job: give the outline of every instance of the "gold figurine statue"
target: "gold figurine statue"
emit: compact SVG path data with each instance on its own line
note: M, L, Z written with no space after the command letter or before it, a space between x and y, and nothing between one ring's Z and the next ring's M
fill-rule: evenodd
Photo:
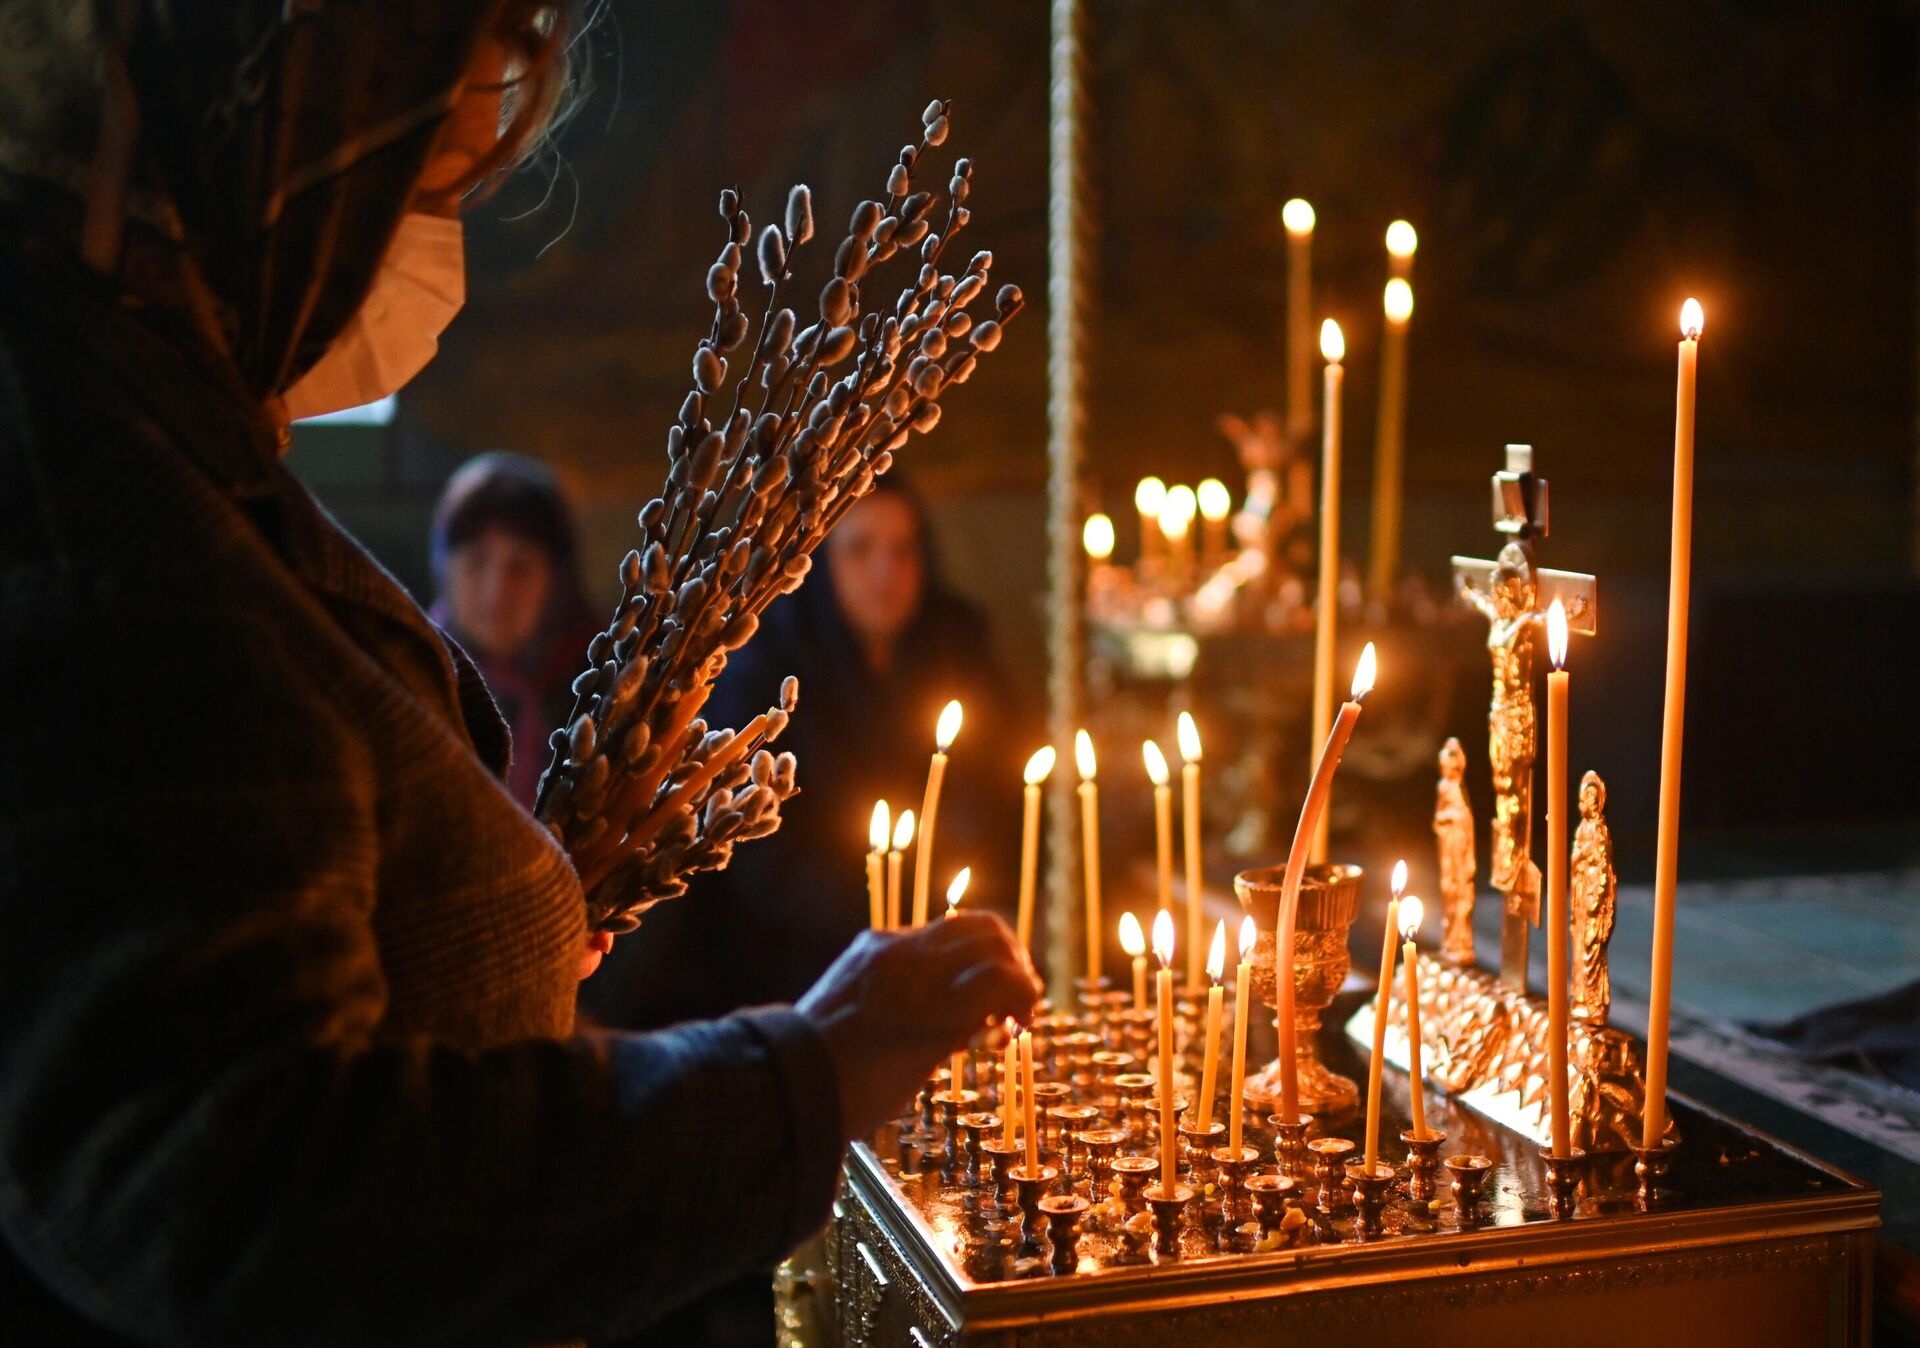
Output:
M1581 780L1578 795L1580 820L1574 836L1570 875L1571 917L1575 956L1572 969L1572 1016L1598 1029L1607 1025L1610 1003L1608 947L1616 912L1617 880L1612 857L1612 841L1605 817L1606 787L1598 772L1586 771Z
M1442 958L1452 965L1471 966L1474 962L1473 912L1477 872L1474 819L1464 785L1466 756L1458 738L1449 737L1438 754L1440 776L1437 783L1433 824L1438 854L1439 880L1444 916Z

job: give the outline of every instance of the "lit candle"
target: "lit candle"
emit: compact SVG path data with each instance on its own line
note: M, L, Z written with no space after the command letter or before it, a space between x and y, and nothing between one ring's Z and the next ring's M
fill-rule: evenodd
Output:
M1302 810L1287 863L1279 909L1275 951L1279 1053L1283 1117L1290 1120L1298 1117L1296 1029L1294 1022L1294 939L1299 889L1306 865L1311 837L1324 810L1334 775L1360 713L1362 700L1371 689L1376 673L1376 654L1371 641L1363 648L1351 687L1352 699L1343 705L1323 747Z
M1024 805L1020 881L1017 915L1017 939L1022 950L1031 950L1032 922L1036 885L1041 799L1041 786L1051 774L1056 762L1056 752L1052 746L1043 746L1029 758L1024 771Z
M1016 1141L1016 1122L1018 1106L1017 1083L1019 1044L1022 1034L1017 1031L1015 1022L1009 1018L1003 1023L1007 1036L1002 1068L1000 1107L1003 1127L1002 1146L1010 1150Z
M1140 559L1144 567L1163 551L1159 527L1160 516L1166 500L1167 492L1166 484L1159 477L1150 475L1141 479L1135 488L1134 501L1139 524Z
M1396 866L1393 878L1393 893L1386 916L1381 964L1377 994L1367 1100L1364 1163L1366 1173L1371 1175L1377 1162L1384 1053L1384 1043L1399 926L1398 916L1401 890L1406 878L1405 865L1403 861Z
M1418 244L1417 232L1410 222L1399 218L1388 225L1385 242L1389 257L1389 275L1397 279L1410 280L1415 254Z
M1247 1033L1249 1020L1251 957L1257 938L1257 929L1251 915L1243 917L1238 940L1239 960L1236 971L1235 1016L1231 1086L1230 1090L1229 1151L1232 1156L1239 1157L1242 1144L1242 1123L1245 1110L1244 1100Z
M1112 519L1104 513L1094 513L1088 517L1083 526L1083 546L1090 560L1097 566L1105 565L1110 559L1115 546L1116 536Z
M1670 596L1656 862L1653 947L1647 1027L1647 1062L1643 1146L1650 1149L1662 1145L1666 1130L1666 1087L1676 881L1690 578L1695 391L1698 340L1704 323L1700 304L1690 297L1681 310L1675 428L1675 471L1670 563Z
M1097 762L1091 737L1085 729L1076 732L1075 744L1076 764L1081 779L1078 789L1082 818L1086 956L1087 979L1094 983L1101 977L1102 959L1101 894L1099 852Z
M1185 582L1191 578L1193 557L1192 528L1197 512L1197 498L1193 488L1180 484L1168 489L1159 517L1159 527L1167 546L1170 576L1176 581Z
M1332 712L1339 569L1339 521L1341 434L1340 414L1345 340L1337 322L1328 318L1322 325L1320 341L1324 359L1319 568L1316 604L1316 636L1313 697L1313 743L1324 743L1329 732ZM1325 861L1329 816L1320 814L1311 837L1310 860L1316 864Z
M1202 566L1208 569L1216 568L1225 560L1229 541L1229 519L1232 509L1231 492L1219 478L1208 478L1200 482L1196 490L1197 505L1203 525Z
M1160 909L1170 909L1172 902L1172 796L1168 763L1156 742L1149 740L1142 744L1142 756L1153 791L1155 825L1157 902Z
M1123 950L1131 957L1133 984L1133 1006L1136 1011L1147 1010L1146 984L1147 976L1147 941L1140 923L1130 910L1122 913L1119 923L1119 940Z
M1286 428L1288 441L1297 445L1311 432L1311 249L1316 213L1307 201L1294 197L1282 206L1282 220L1287 236L1288 276L1286 302L1286 354L1287 376Z
M1022 1031L1019 1037L1023 1125L1025 1132L1026 1164L1028 1174L1037 1176L1039 1160L1032 1041L1031 1031Z
M910 808L902 811L895 821L892 840L892 847L887 856L887 929L899 930L901 921L902 860L904 852L913 842L915 830L915 813Z
M951 700L944 707L938 719L936 730L936 750L932 757L924 795L919 827L919 843L916 853L913 920L916 927L924 925L928 918L929 893L936 818L950 748L961 727L962 707L958 700Z
M1171 1198L1176 1184L1176 1128L1174 1112L1174 1024L1172 960L1174 945L1174 923L1170 912L1163 907L1156 915L1153 930L1153 951L1159 964L1157 975L1157 1014L1159 1035L1158 1082L1160 1118L1162 1195Z
M1206 972L1210 982L1207 1010L1205 1051L1199 1102L1198 1126L1203 1134L1211 1125L1217 1081L1217 1065L1224 990L1221 984L1225 963L1225 929L1223 920L1217 924L1207 959Z
M884 869L884 857L887 850L891 828L890 812L886 800L877 801L871 816L869 836L870 848L866 860L870 913L870 929L883 930L887 926Z
M1413 307L1413 293L1407 280L1397 277L1387 282L1382 302L1386 321L1381 350L1381 377L1377 420L1369 590L1374 601L1390 604L1397 581L1400 546L1407 331Z
M948 888L946 898L946 916L949 920L956 915L969 884L971 871L969 866L957 873ZM951 1055L949 1091L957 1095L964 1087L966 1052L963 1048Z
M1405 971L1405 992L1409 1041L1410 1109L1412 1129L1416 1138L1424 1140L1428 1135L1425 1118L1419 998L1419 976L1416 938L1423 914L1423 905L1417 897L1409 896L1400 902L1399 929L1403 939L1402 955Z
M1569 1038L1569 958L1570 924L1568 882L1567 755L1569 675L1564 668L1568 646L1568 629L1564 605L1557 597L1549 608L1546 625L1552 669L1547 678L1547 942L1549 1014L1549 1093L1552 1144L1555 1156L1570 1156L1571 1139L1568 1070Z
M1187 987L1199 986L1199 951L1203 908L1201 836L1200 783L1202 746L1197 726L1190 712L1182 711L1177 719L1177 736L1183 764L1182 769L1183 800L1182 811L1186 896L1186 926L1188 949Z

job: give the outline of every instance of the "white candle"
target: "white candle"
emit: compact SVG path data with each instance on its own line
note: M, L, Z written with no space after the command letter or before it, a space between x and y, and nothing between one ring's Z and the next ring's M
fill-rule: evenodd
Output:
M1217 1066L1224 990L1221 985L1225 962L1225 928L1222 920L1216 928L1207 959L1206 972L1210 982L1207 1007L1205 1048L1199 1103L1198 1127L1204 1135L1211 1124L1217 1083Z
M929 889L936 819L949 751L962 723L962 706L958 700L950 700L942 710L936 726L936 750L931 760L919 826L919 846L916 852L913 921L916 927L924 925L928 918Z
M1055 767L1056 753L1052 746L1043 746L1029 758L1024 771L1024 805L1017 921L1017 939L1022 950L1031 950L1032 922L1036 887L1041 798L1041 787Z
M1339 519L1341 444L1340 408L1345 341L1338 323L1328 318L1322 325L1320 343L1324 359L1319 568L1316 603L1316 635L1313 698L1313 743L1325 743L1331 727L1340 558L1339 545ZM1324 811L1317 817L1308 859L1317 864L1325 861L1329 816Z
M1182 813L1186 895L1186 930L1188 946L1187 987L1199 986L1199 956L1203 906L1202 845L1200 791L1202 745L1195 721L1190 712L1182 711L1177 720L1177 735L1182 761Z
M1650 1149L1663 1144L1666 1130L1666 1090L1675 893L1677 882L1679 812L1689 603L1696 366L1703 314L1699 303L1690 297L1682 308L1676 403L1674 492L1670 563L1670 595L1656 863L1653 949L1648 1016L1648 1046L1643 1146Z

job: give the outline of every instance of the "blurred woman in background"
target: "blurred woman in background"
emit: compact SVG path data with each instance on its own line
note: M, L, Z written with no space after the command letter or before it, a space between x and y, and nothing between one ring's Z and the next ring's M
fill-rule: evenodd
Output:
M531 809L546 760L547 732L565 721L572 703L571 681L584 666L586 648L599 627L587 606L580 575L576 530L571 511L550 468L529 456L497 451L470 459L451 476L434 513L430 558L438 596L428 615L472 656L511 731L513 751L507 780L512 796Z

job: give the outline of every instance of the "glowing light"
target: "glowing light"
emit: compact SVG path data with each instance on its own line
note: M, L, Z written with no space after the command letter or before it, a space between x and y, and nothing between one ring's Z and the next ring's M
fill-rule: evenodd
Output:
M1079 776L1083 782L1092 782L1097 774L1097 761L1092 740L1088 732L1084 728L1076 731L1075 742L1075 758Z
M1177 723L1177 737L1181 756L1184 762L1195 763L1202 761L1202 745L1197 726L1190 712L1182 711L1179 715Z
M1029 785L1037 785L1045 781L1051 774L1055 766L1057 755L1053 746L1047 745L1036 751L1029 759L1024 770L1024 781Z
M1119 922L1119 941L1124 952L1131 957L1143 956L1148 948L1145 934L1138 920L1130 910L1122 913Z
M1088 517L1083 527L1083 545L1088 557L1097 562L1105 562L1110 558L1114 550L1116 538L1115 527L1110 517L1103 513L1096 513Z
M1357 663L1351 687L1351 699L1359 702L1370 692L1375 683L1377 668L1377 658L1374 643L1367 642Z
M1416 896L1407 896L1400 901L1399 914L1399 931L1403 940L1412 941L1418 932L1424 913L1423 902Z
M1174 925L1171 913L1166 909L1160 909L1155 918L1152 931L1152 951L1162 968L1170 967L1174 952Z
M1211 982L1218 984L1224 975L1226 954L1226 935L1224 919L1217 923L1210 947L1206 965L1206 972Z
M1158 517L1165 503L1167 492L1166 484L1158 476L1148 476L1141 479L1135 488L1134 501L1138 513L1147 517Z
M1401 278L1393 278L1386 283L1383 296L1383 309L1388 320L1394 323L1406 323L1410 317L1414 304L1412 288L1408 282Z
M1316 217L1313 207L1305 199L1293 198L1284 203L1282 209L1282 223L1289 233L1297 236L1311 234L1315 227Z
M912 844L915 828L915 818L913 810L909 808L902 811L895 822L892 840L892 851L902 852Z
M1231 493L1224 482L1217 478L1206 478L1199 484L1196 493L1199 511L1202 517L1211 522L1224 521L1231 511L1232 505Z
M1169 771L1167 762L1157 743L1147 739L1142 746L1142 754L1148 776L1155 786L1166 786L1169 781Z
M936 742L939 752L946 753L951 747L962 725L963 711L961 703L957 699L948 701L938 719L936 731Z
M1331 318L1323 321L1320 334L1320 349L1324 359L1330 363L1338 363L1344 359L1346 348L1343 333L1337 321Z
M1689 297L1684 301L1680 314L1680 327L1683 337L1692 340L1697 340L1703 331L1704 319L1703 309L1696 299Z
M1417 232L1410 222L1403 219L1396 219L1387 228L1385 239L1387 249L1390 255L1398 259L1411 258L1417 250L1418 242Z
M1403 860L1398 860L1395 865L1391 874L1390 886L1393 897L1397 899L1404 893L1408 878L1408 870L1407 863Z
M886 850L891 826L891 817L889 807L885 799L877 801L871 816L869 834L870 850L877 852Z
M1249 961L1257 943L1258 935L1257 928L1252 915L1246 915L1243 919L1239 932L1238 943L1239 954L1242 962Z
M1546 619L1549 653L1554 668L1558 670L1564 667L1568 648L1568 628L1565 607L1557 597L1550 606Z
M1179 543L1187 537L1191 529L1192 515L1178 510L1170 498L1159 515L1158 522L1161 533L1171 543Z
M971 877L971 867L963 867L954 877L945 893L949 917L962 901L969 886Z

